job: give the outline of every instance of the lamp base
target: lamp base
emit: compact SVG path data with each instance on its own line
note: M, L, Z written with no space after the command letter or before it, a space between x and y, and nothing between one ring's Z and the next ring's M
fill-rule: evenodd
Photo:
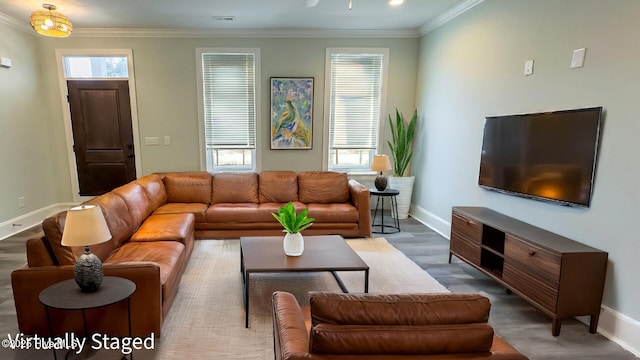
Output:
M89 247L85 246L85 251L77 260L74 266L74 278L77 284L80 288L82 292L88 292L86 293L94 292L98 289L103 279L103 267L100 259L89 251Z
M381 174L377 176L374 183L377 190L379 191L383 191L387 188L388 184L388 180L386 176L382 175L382 172Z

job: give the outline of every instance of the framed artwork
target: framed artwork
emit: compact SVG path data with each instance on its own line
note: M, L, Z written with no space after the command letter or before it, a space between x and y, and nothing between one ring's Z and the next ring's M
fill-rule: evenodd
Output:
M270 86L271 100L271 112L270 135L271 149L312 149L313 114L313 100L314 78L292 77L272 77Z

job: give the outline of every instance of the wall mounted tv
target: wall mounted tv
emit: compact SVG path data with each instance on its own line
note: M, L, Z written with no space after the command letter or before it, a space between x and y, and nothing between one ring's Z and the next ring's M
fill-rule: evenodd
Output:
M484 188L533 199L550 201L569 206L589 207L594 181L602 113L602 107L589 108L541 113L486 117L485 123L479 175L479 185Z

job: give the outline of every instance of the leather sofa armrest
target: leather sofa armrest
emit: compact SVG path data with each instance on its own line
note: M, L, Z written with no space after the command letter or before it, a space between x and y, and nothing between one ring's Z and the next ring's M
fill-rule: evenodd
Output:
M274 333L274 346L275 358L284 360L309 359L309 337L303 313L294 295L286 292L274 292L272 299L272 309Z
M371 219L370 198L369 189L354 179L349 179L348 183L349 185L350 197L353 204L358 210L359 214L359 231L361 236L371 236Z
M494 334L493 342L492 347L490 350L491 355L491 359L495 359L523 360L528 360L528 357L521 353L508 343L496 335Z
M160 330L162 322L162 285L160 281L160 269L157 264L149 262L129 262L114 264L104 264L104 276L117 276L129 279L136 284L136 290L130 299L131 303L131 310L132 332L133 336L148 336L152 331L155 336L160 336ZM73 265L56 266L28 267L26 264L11 273L11 279L18 323L20 331L26 334L36 334L49 335L46 310L39 300L39 294L45 288L58 282L73 278ZM51 311L52 323L59 324L61 328L74 329L82 329L81 318L69 316L65 317L63 312ZM126 322L118 322L122 327L115 330L127 334ZM119 311L118 309L110 310L103 308L107 314L112 314L108 311Z

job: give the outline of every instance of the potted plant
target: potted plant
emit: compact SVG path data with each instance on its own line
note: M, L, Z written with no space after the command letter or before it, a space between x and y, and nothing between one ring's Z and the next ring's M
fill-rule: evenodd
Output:
M288 256L299 256L303 253L304 247L304 240L301 231L311 226L315 219L307 217L308 209L303 209L298 216L292 202L289 202L288 204L278 209L278 214L272 213L273 217L283 226L285 234L283 242L284 253Z
M407 219L411 200L413 185L415 180L415 176L404 176L412 157L412 146L417 120L417 110L415 110L411 119L407 124L402 113L396 109L396 113L395 122L389 114L389 123L391 131L391 139L388 143L394 164L393 163L394 176L388 178L390 187L400 191L400 193L397 198L398 216L399 219Z

